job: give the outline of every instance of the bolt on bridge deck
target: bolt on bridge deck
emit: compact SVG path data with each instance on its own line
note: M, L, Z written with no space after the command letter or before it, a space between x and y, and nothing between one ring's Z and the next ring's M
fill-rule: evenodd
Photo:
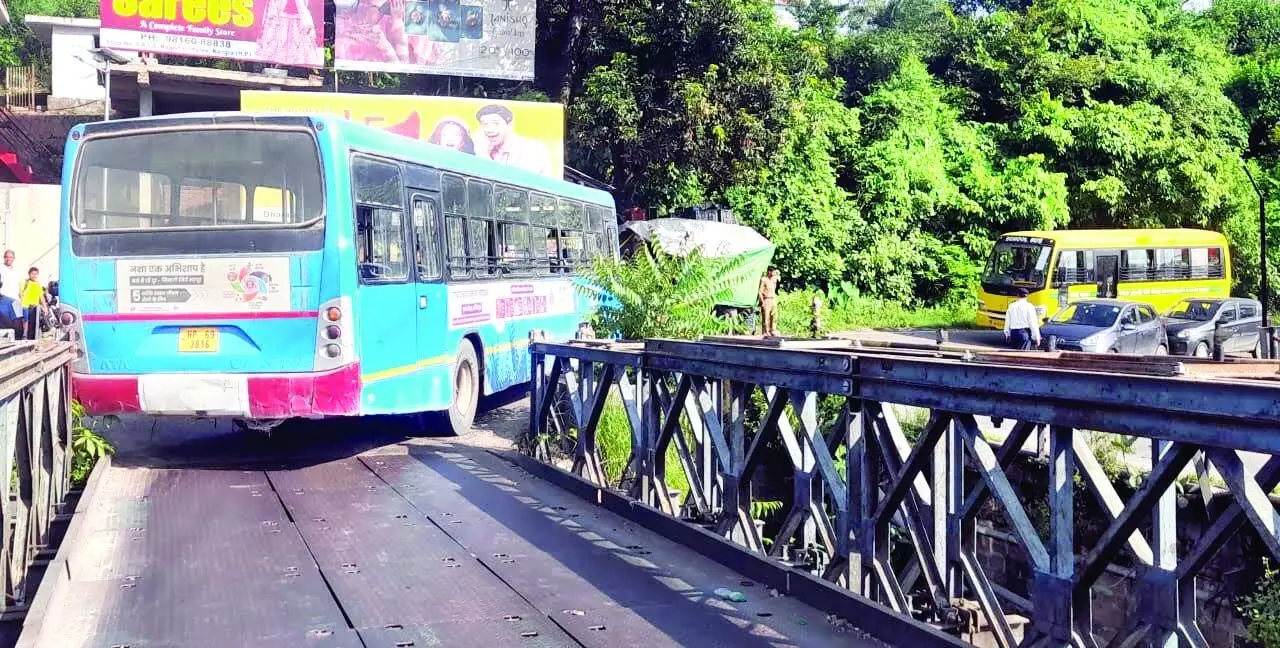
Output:
M245 470L239 465L181 469L106 465L95 471L63 545L38 594L19 645L39 648L197 646L486 646L874 646L880 644L828 621L827 615L770 591L695 553L536 478L485 451L443 444L430 448L401 446L287 470ZM723 586L744 593L747 602L724 601L712 593Z

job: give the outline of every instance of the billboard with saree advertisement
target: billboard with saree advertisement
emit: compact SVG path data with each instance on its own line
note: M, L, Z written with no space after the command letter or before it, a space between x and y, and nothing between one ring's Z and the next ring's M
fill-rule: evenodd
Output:
M536 0L335 0L335 65L338 69L530 80L534 79L534 57L537 21Z
M322 0L102 0L100 5L101 19L100 45L105 48L186 56L268 62L286 66L320 68L324 66L324 21Z
M246 91L241 92L241 109L247 112L332 114L405 136L452 148L461 152L504 163L562 180L564 157L564 113L561 104L448 97L404 95L373 95L319 92Z

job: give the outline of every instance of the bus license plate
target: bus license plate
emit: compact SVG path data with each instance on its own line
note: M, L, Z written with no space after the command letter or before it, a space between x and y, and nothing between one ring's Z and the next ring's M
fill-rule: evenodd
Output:
M205 353L217 352L219 348L219 332L217 328L183 328L179 330L178 347L178 352Z

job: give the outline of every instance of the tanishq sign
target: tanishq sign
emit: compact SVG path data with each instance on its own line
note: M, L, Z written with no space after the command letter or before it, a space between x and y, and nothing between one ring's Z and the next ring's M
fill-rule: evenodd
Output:
M271 62L275 64L318 68L323 66L323 0L101 0L101 46L108 48L180 55Z

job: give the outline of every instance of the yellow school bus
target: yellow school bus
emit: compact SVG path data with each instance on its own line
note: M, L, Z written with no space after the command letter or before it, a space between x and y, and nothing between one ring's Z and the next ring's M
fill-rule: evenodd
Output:
M1094 297L1126 299L1150 304L1162 313L1184 297L1228 297L1231 283L1228 243L1223 235L1215 232L1190 229L1079 230L1012 232L998 238L981 279L977 320L979 327L1003 328L1005 312L1019 289L1025 287L1042 320L1070 302Z

